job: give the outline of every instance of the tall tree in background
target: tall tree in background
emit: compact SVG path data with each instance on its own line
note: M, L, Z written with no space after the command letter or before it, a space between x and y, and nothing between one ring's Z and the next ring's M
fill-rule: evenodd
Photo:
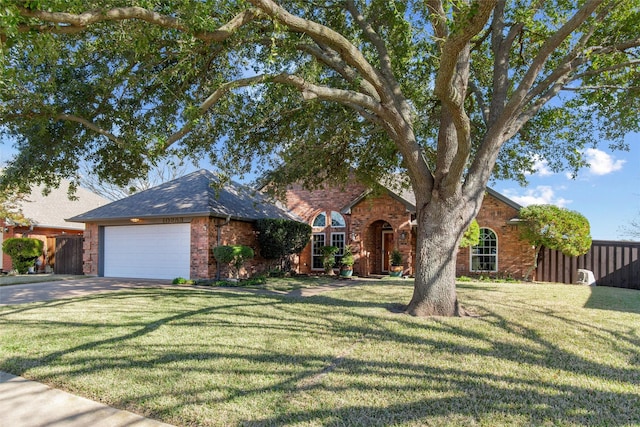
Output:
M208 155L216 166L231 173L248 173L254 163L279 186L298 181L310 186L346 178L352 169L360 179L374 181L391 171L405 171L417 201L417 255L415 288L406 312L417 315L453 315L461 313L455 290L455 262L459 240L480 208L490 176L523 180L537 158L545 158L553 169L577 171L584 164L583 149L602 139L622 148L624 132L638 129L640 17L639 0L529 1L446 1L342 0L338 1L208 0L140 0L127 7L110 0L3 1L0 121L3 131L17 138L19 153L7 170L6 182L23 183L42 181L55 184L58 176L74 177L80 160L91 162L99 176L125 185L131 177L146 173L146 161L173 154L199 159Z
M25 225L27 226L31 224L30 220L24 216L20 205L24 200L24 196L19 194L15 194L4 192L0 192L0 221L2 221L8 225Z
M80 181L80 185L94 193L113 201L127 197L137 192L146 190L161 184L178 178L186 174L187 169L185 165L179 162L169 161L162 164L149 166L146 176L131 179L126 186L120 186L113 184L108 180L104 180L95 174L90 166L85 165L81 168Z

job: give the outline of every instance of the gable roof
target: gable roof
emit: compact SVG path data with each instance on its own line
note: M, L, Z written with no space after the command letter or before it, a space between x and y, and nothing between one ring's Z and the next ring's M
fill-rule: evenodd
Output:
M52 188L48 195L43 195L42 191L44 187L40 186L34 188L31 193L22 200L18 204L24 217L30 220L31 224L35 227L48 228L55 228L73 230L83 230L85 226L78 224L72 224L65 221L66 218L107 204L110 201L84 188L77 188L75 195L75 200L70 200L67 193L69 185L68 181L62 179L61 184L58 188Z
M265 218L300 220L296 216L285 209L270 201L261 193L231 181L220 188L214 188L213 184L219 183L219 177L211 171L203 169L132 195L128 197L68 219L75 222L90 222L120 220L128 220L132 218L185 217L217 217L245 221L252 221Z
M414 213L416 212L416 200L415 195L412 189L398 184L398 183L391 182L387 184L381 182L380 184L389 194L393 198L404 204L409 212ZM522 208L522 206L494 190L488 187L487 186L486 192L490 195L518 211ZM367 190L340 210L342 213L346 214L350 213L351 209L374 191L372 190ZM391 177L389 181L393 181Z

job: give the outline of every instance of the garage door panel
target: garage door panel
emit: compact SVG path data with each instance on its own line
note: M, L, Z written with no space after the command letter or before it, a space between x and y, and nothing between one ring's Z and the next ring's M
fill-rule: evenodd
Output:
M170 225L150 225L116 226L104 227L104 277L124 277L170 279L177 277L190 277L190 224L172 224Z

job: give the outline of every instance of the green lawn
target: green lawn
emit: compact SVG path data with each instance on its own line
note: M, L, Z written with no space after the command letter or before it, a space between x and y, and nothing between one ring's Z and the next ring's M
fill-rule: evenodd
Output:
M589 425L640 425L640 291L558 285L469 283L459 284L459 299L480 318L415 318L396 313L398 303L410 300L411 281L380 281L356 287L344 288L307 298L261 295L230 290L144 289L59 301L0 308L0 368L95 400L178 425L218 426L315 425L402 426Z

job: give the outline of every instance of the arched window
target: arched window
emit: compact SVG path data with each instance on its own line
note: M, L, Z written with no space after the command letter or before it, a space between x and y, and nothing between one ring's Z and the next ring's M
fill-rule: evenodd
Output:
M488 228L480 228L480 236L478 245L472 247L471 252L471 271L478 272L496 272L498 267L498 245L497 236L495 232Z
M312 227L326 227L326 213L322 212L316 216L312 223Z
M339 212L333 211L331 213L331 227L336 228L342 228L346 227L346 223L344 218Z
M346 242L346 230L331 230L334 229L346 229L346 221L342 214L336 211L320 212L313 220L311 224L314 229L312 236L312 270L323 270L322 259L322 246L329 245L339 248L335 255L336 266L339 266L342 257L344 253Z

